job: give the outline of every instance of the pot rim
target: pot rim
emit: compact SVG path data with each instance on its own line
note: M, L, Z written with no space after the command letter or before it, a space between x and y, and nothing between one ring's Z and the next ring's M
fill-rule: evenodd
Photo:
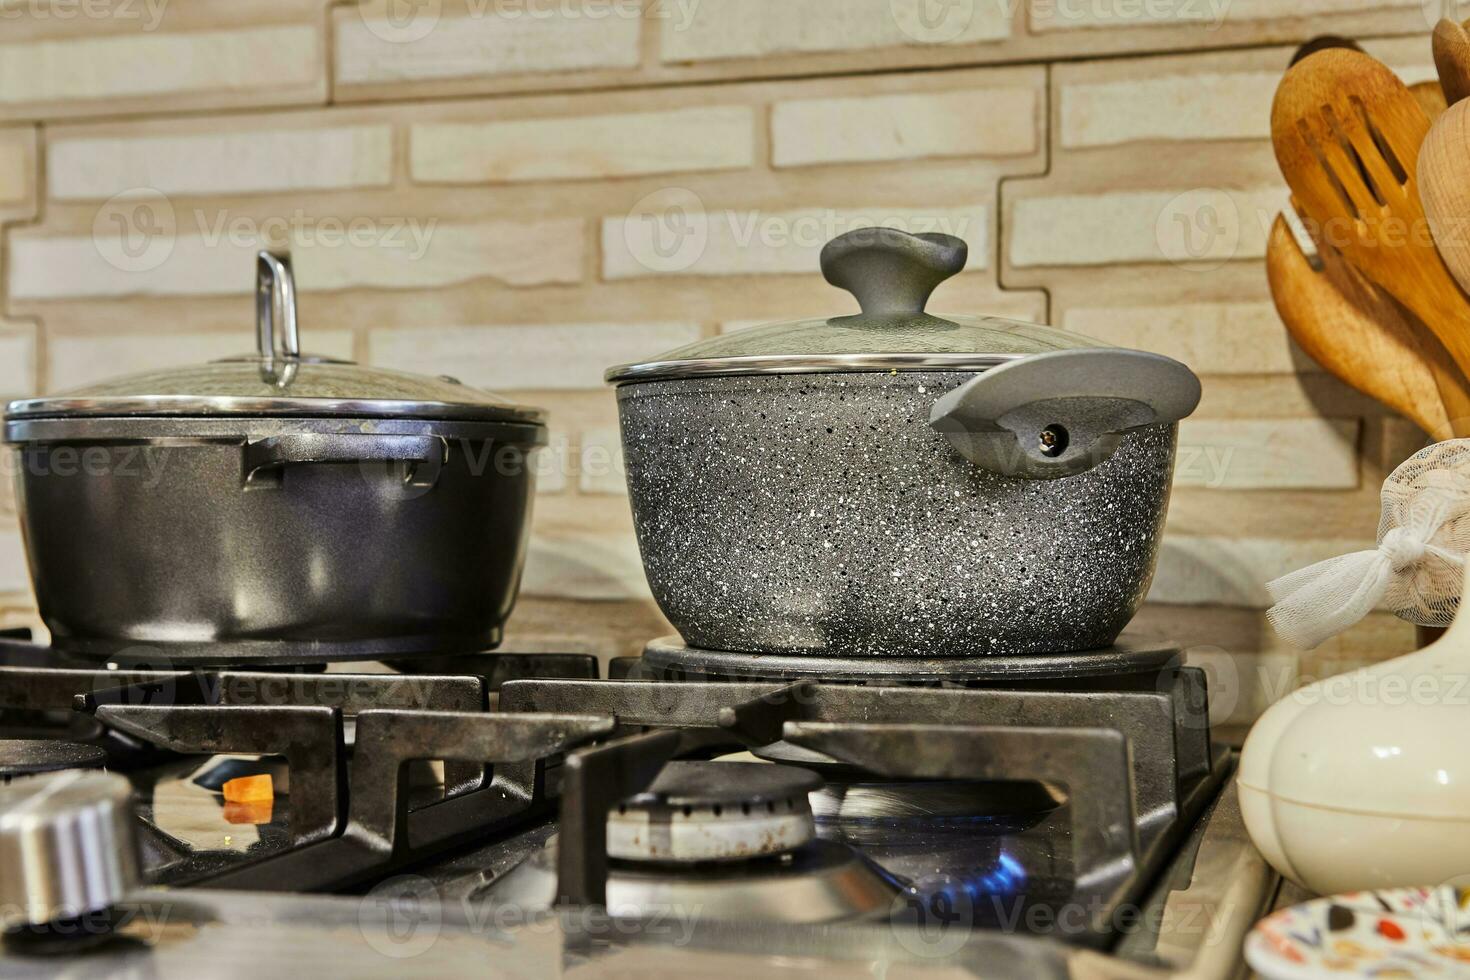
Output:
M231 442L291 434L336 434L365 436L433 435L451 439L489 440L511 445L542 447L550 442L546 425L487 420L307 416L303 417L231 415L216 417L77 416L8 419L3 426L3 442L12 446L65 442L91 442L170 443L182 441Z
M244 396L148 395L140 396L69 397L57 396L10 401L6 409L6 420L123 417L166 419L243 417L270 418L334 417L339 418L418 419L450 421L481 421L545 426L547 414L542 410L523 406L371 399L279 398Z
M622 365L609 369L605 374L605 382L616 386L653 381L731 376L789 375L794 374L939 372L980 373L1035 354L925 353L848 353L807 355L751 355L712 359L657 361Z

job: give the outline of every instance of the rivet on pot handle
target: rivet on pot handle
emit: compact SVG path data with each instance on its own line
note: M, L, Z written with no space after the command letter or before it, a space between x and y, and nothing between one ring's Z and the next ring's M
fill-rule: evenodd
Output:
M434 485L448 457L448 446L444 437L364 434L323 434L301 433L269 437L245 444L243 452L244 481L247 489L279 487L279 480L271 480L268 474L278 474L288 466L327 463L401 462L414 464L405 477L405 485L426 489Z
M1099 348L1060 351L1021 359L990 370L935 402L930 423L969 461L1001 475L1040 480L1058 479L1085 473L1109 459L1129 432L1146 427L1175 423L1193 413L1202 397L1199 379L1185 365L1161 355L1129 350Z

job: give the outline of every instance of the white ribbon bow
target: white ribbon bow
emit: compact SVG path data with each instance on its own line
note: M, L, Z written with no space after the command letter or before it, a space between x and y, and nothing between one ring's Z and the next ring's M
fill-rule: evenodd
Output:
M1382 536L1377 549L1340 556L1303 568L1270 582L1266 587L1276 604L1266 614L1279 635L1301 649L1311 649L1356 623L1379 605L1396 582L1409 582L1430 555L1462 568L1464 556L1430 542L1443 526L1465 502L1461 496L1426 487L1415 495L1403 525L1389 528Z

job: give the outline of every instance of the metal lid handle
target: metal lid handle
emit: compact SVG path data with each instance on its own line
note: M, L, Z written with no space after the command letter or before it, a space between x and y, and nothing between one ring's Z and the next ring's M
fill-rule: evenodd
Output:
M934 233L915 235L894 229L877 227L855 230L832 240L823 249L820 262L827 281L852 293L857 299L865 315L878 316L887 314L922 313L933 291L943 282L963 270L968 260L968 246L963 240L946 234Z
M262 249L257 256L256 305L258 334L257 339L259 355L267 361L279 357L294 359L301 357L296 309L296 292L289 253L275 253ZM276 347L279 324L280 351Z

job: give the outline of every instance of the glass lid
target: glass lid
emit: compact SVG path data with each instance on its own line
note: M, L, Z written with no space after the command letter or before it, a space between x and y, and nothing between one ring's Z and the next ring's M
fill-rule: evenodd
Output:
M854 294L862 310L861 314L766 325L696 342L646 362L615 367L605 377L614 384L686 377L761 374L957 370L981 371L1024 356L1060 350L1111 346L1052 327L994 317L928 314L924 307L939 284L964 269L969 251L963 240L942 234L913 235L887 228L866 228L839 237L826 245L820 258L826 280Z
M434 378L301 354L295 307L295 290L288 257L261 252L257 264L258 353L190 367L158 370L110 380L58 395L9 403L8 419L86 416L123 416L212 417L238 415L261 416L416 418L544 424L544 413L463 384L450 377Z

